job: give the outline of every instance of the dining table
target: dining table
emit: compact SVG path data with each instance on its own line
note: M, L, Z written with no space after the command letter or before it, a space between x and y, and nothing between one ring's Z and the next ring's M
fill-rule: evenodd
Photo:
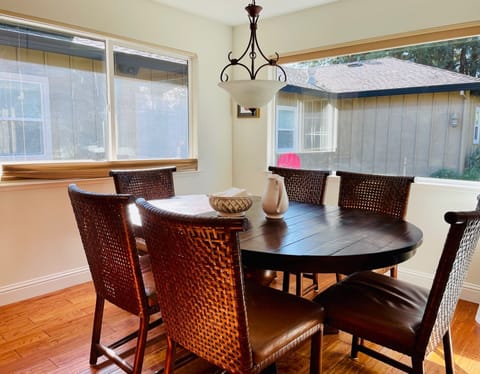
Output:
M260 269L285 271L290 272L336 273L349 274L354 272L389 267L403 262L413 257L423 238L423 233L416 225L404 220L365 210L340 207L336 205L316 205L290 201L288 208L283 217L279 219L267 218L262 208L261 196L252 196L253 204L244 214L248 222L246 231L239 233L239 241L242 257L242 262L245 266ZM202 194L180 195L169 198L149 201L153 206L176 213L208 216L215 216L219 214L210 206L208 195ZM137 227L141 226L141 221L137 208L133 206L130 212L132 223Z

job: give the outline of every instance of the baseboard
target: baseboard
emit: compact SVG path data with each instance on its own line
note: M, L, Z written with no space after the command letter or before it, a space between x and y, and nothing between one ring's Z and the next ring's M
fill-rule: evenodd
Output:
M414 271L409 269L403 269L399 266L398 273L398 278L418 285L426 288L430 288L433 281L433 274L426 273ZM464 282L460 296L461 299L475 303L480 304L480 285Z
M85 266L83 267L30 280L2 287L0 287L0 306L42 295L47 293L52 292L91 280L89 269ZM428 273L419 272L399 267L398 278L430 289L433 279L433 275ZM461 295L461 299L480 304L480 286L475 284L465 282L462 289Z
M31 298L62 289L91 280L91 278L88 266L87 266L67 271L33 279L2 287L0 287L0 306L9 304Z

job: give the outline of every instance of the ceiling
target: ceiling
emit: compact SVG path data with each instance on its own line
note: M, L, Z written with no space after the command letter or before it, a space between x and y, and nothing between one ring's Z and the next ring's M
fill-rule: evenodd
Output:
M236 25L248 23L248 17L244 8L253 1L249 0L158 0L151 0L171 7L180 9L184 11L215 20L230 25ZM260 16L261 19L285 14L329 3L335 2L340 0L257 0L255 4L264 7Z

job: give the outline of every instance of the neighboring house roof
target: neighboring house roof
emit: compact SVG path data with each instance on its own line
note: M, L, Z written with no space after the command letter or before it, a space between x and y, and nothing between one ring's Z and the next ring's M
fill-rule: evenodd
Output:
M447 70L389 57L383 58L344 64L338 64L299 69L284 66L287 74L287 85L282 91L303 93L323 96L344 97L354 97L381 96L425 92L436 92L462 90L480 90L480 79L466 75L453 72Z

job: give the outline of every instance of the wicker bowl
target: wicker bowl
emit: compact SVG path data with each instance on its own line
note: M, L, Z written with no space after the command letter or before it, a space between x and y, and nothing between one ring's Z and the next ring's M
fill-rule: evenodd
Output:
M248 209L252 206L252 198L249 196L225 196L209 195L209 201L210 205L214 210L218 212L220 216L243 216Z

